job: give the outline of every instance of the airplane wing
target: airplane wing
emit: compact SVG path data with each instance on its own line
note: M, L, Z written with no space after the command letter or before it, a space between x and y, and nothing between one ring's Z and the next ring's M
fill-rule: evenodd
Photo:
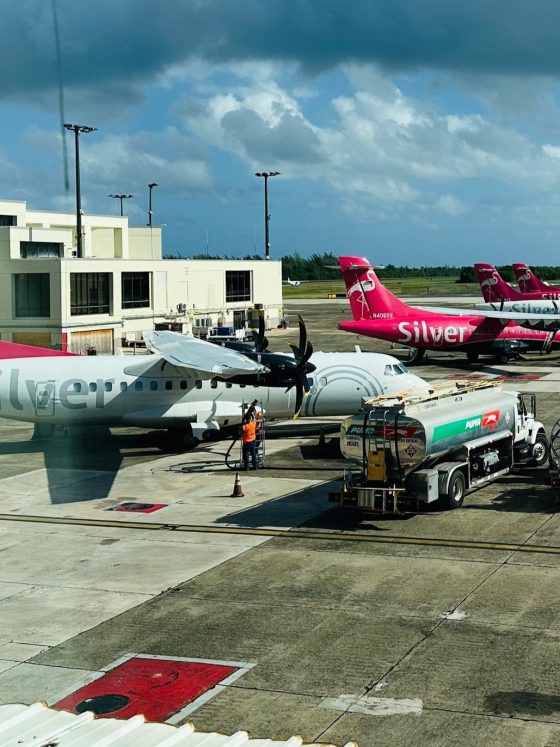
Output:
M251 360L241 353L175 332L167 331L144 331L143 336L147 349L160 356L171 365L188 370L190 376L200 379L209 379L214 377L227 378L243 375L252 375L269 372L267 367Z
M505 323L511 321L544 322L548 323L555 322L560 325L560 314L530 313L509 311L496 309L492 310L483 310L475 308L468 309L460 308L432 306L423 306L415 305L414 307L421 310L456 316L475 316L493 319L498 319Z

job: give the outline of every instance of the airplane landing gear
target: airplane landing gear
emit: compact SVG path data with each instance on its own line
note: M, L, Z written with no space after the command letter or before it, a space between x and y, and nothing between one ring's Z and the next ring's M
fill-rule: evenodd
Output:
M200 439L193 435L192 427L189 424L186 429L180 432L180 436L179 441L183 451L189 451L195 449L200 443Z
M425 359L426 355L426 350L421 348L417 348L411 347L409 349L409 353L407 359L407 364L413 364L421 362Z
M41 423L35 423L32 438L33 441L42 440L46 440L51 438L54 434L55 426L51 424Z

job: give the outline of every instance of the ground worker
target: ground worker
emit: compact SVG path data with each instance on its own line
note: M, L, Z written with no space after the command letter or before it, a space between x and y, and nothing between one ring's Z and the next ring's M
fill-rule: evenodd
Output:
M245 418L242 425L242 444L243 466L243 470L249 470L249 455L251 458L252 469L257 470L256 439L256 425L254 413L250 413Z

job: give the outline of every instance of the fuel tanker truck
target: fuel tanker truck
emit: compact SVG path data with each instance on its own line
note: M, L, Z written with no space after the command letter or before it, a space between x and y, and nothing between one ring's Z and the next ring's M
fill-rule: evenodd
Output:
M502 390L501 382L458 381L435 384L425 389L394 393L364 400L361 411L342 422L339 444L343 455L359 466L345 470L342 490L328 497L343 506L385 513L401 513L405 510L418 510L439 500L439 506L450 509L461 507L467 490L481 486L509 472L515 463L528 463L539 467L548 461L549 447L543 424L536 419L536 395Z

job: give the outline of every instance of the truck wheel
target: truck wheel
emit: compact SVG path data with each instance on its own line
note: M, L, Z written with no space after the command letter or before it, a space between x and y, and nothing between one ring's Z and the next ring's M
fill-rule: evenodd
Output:
M466 355L468 363L474 363L478 361L479 357L479 353L476 351L468 351Z
M549 446L548 441L545 435L541 433L537 435L535 443L532 447L531 454L531 464L536 467L540 467L548 461L549 453Z
M454 509L458 508L463 504L466 488L466 483L465 478L462 472L457 469L452 475L449 482L447 495L445 497L443 503L445 508L450 509Z
M506 353L501 353L496 356L496 358L497 362L501 364L506 364L510 361L510 356Z

